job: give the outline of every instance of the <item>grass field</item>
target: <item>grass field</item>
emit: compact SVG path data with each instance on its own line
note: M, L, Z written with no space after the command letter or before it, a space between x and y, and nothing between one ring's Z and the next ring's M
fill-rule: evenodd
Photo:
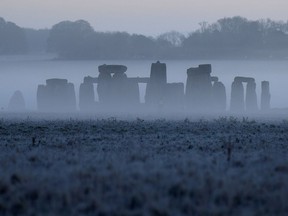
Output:
M246 118L224 117L212 119L198 119L188 118L168 120L162 119L157 120L136 118L127 120L115 118L94 118L88 119L72 118L64 119L60 118L44 119L27 117L23 118L2 117L0 121L0 215L134 215L284 215L288 215L288 120L255 120Z

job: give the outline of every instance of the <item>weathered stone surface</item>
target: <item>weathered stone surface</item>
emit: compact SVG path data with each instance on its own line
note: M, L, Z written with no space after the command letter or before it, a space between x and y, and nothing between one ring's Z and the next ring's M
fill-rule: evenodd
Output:
M158 60L156 63L152 63L151 67L150 78L146 88L145 101L147 104L154 105L158 105L163 103L163 102L167 80L166 64L164 63L160 63Z
M85 82L80 85L79 96L79 106L80 110L85 111L92 111L93 107L94 109L95 100L95 96L93 83Z
M256 83L251 81L247 83L246 92L246 111L249 112L254 112L258 110L257 100L256 89Z
M163 104L165 110L177 112L183 111L184 107L184 84L182 83L167 83L165 90L165 92Z
M122 74L126 72L127 71L127 67L123 65L109 65L103 64L105 65L101 65L98 67L98 71L101 73L122 73Z
M140 94L139 89L138 82L147 82L146 78L142 79L138 78L128 78L126 74L127 67L123 65L100 65L98 68L99 72L99 76L97 78L89 77L85 77L83 83L80 88L80 107L81 111L84 111L96 109L96 104L101 109L105 111L124 111L131 107L136 106L140 103ZM94 84L97 84L96 90L97 88L98 103L95 101Z
M196 68L192 67L187 70L187 76L188 74L186 85L186 103L189 110L198 111L208 111L211 107L212 86L211 77L210 72L211 74L211 65L207 64L208 65L200 65Z
M231 97L230 110L233 112L243 112L245 111L250 112L254 112L258 110L257 100L256 87L255 79L250 77L235 77L234 81L232 84L231 93ZM246 95L244 99L244 88L243 83L247 83L246 90Z
M50 79L46 80L46 85L39 85L37 91L37 106L39 111L50 112L68 112L75 111L76 109L76 99L74 85L71 83L67 83L69 82L65 79L60 79L52 78L54 79Z
M21 91L17 90L18 91L15 91L10 100L8 106L8 110L11 111L16 112L25 111L26 107L25 101L23 95Z
M234 80L231 87L231 97L230 110L233 112L244 112L245 108L244 99L244 90L243 83L238 81L236 81Z
M267 81L262 81L261 86L261 110L266 111L270 109L270 99L271 101L270 89L269 82Z
M224 112L226 109L226 90L224 84L221 82L217 81L213 83L212 90L212 107L213 111L220 112Z

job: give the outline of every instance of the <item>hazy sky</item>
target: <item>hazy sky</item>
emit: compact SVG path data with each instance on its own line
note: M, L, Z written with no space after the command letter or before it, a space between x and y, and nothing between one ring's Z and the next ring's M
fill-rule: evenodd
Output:
M288 0L0 0L0 17L13 22L23 27L44 28L49 28L60 21L82 19L86 20L98 31L126 31L130 33L138 33L154 36L167 31L174 30L187 33L198 28L198 23L204 21L213 22L220 18L238 15L246 17L250 19L271 18L277 20L288 20Z

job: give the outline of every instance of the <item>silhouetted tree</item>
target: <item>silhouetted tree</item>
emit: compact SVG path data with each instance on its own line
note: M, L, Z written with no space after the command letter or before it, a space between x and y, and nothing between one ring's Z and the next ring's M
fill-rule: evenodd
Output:
M214 57L227 58L241 58L263 56L264 54L276 49L288 49L287 42L287 24L283 22L274 22L270 20L249 21L245 18L237 16L237 17L219 19L216 23L210 24L204 22L200 23L200 28L189 35L183 42L183 48L187 56L197 58L216 58ZM270 48L270 51L266 50Z
M132 58L137 59L152 59L156 57L156 51L157 51L155 39L141 35L135 34L133 34L129 39L129 53Z
M22 54L26 52L27 47L25 35L24 31L20 27L15 24L11 22L7 22L2 18L0 18L0 54Z
M122 58L126 59L128 56L128 52L129 34L125 32L107 32L109 33L105 33L105 39L103 43L105 45L105 49L104 50L106 54L107 57L113 59L117 59Z
M51 52L55 52L59 54L59 57L63 58L76 59L89 58L89 54L88 56L86 51L90 49L90 43L95 33L93 29L88 22L83 20L79 20L74 22L68 21L64 21L57 24L53 26L50 32L48 39L48 45L47 50Z
M71 59L156 59L213 58L256 58L260 57L287 58L288 48L288 21L274 21L270 19L252 21L242 17L237 16L229 18L223 18L214 23L202 22L199 23L199 28L192 32L186 37L181 33L174 31L164 33L156 37L149 37L139 34L129 34L126 32L96 32L87 21L79 20L74 22L68 21L61 22L53 26L51 30L47 29L23 29L12 23L0 18L0 54L19 54L27 52L32 53L44 52L46 46L46 51L57 53L60 58Z
M199 23L199 28L186 37L181 33L173 31L162 34L155 38L145 36L138 34L129 34L125 32L95 32L88 22L81 20L75 22L67 21L61 22L57 24L51 29L48 41L48 50L58 53L60 58L81 59L87 59L91 58L96 59L172 59L195 58L240 58L269 57L280 51L279 57L286 55L284 51L288 49L288 22L276 22L268 19L253 21L238 16L229 18L223 18L214 23L210 24L206 22Z
M185 36L182 34L178 32L174 31L169 31L171 32L164 33L158 36L156 41L157 43L157 51L159 58L170 59L177 59L185 57L183 54L183 49L182 47L184 39L185 41Z
M42 53L46 52L47 45L47 41L49 34L50 30L48 29L41 29L37 30L29 28L25 28L24 31L26 36L27 46L27 51L30 53Z
M182 34L176 31L169 31L171 32L167 32L162 34L158 36L157 40L160 41L164 41L168 42L168 45L169 43L171 47L180 47L182 44L185 38L186 37Z

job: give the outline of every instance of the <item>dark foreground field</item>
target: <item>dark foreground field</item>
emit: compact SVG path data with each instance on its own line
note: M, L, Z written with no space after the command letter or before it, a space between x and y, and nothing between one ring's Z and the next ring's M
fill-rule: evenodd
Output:
M288 122L280 120L274 121L254 121L246 118L237 119L227 117L214 120L146 120L138 119L126 121L113 118L102 120L34 120L29 118L16 120L4 118L0 121L0 215L133 215L258 215L288 215Z

